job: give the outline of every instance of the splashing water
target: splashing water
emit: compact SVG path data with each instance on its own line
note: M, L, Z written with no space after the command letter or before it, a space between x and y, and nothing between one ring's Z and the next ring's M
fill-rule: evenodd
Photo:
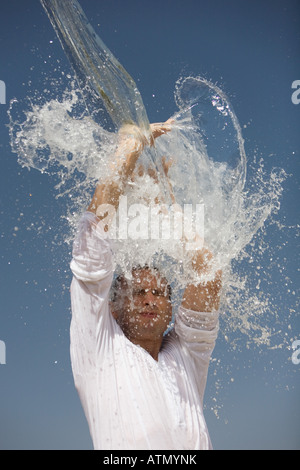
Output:
M127 72L96 33L89 22L78 1L60 2L56 0L40 0L43 6L67 56L75 72L80 85L86 106L93 120L103 125L103 116L101 112L103 104L107 112L106 123L111 129L119 128L125 123L131 122L137 124L149 137L149 122L141 96L132 77Z
M139 160L144 170L135 174L134 180L129 182L125 190L127 208L138 208L127 223L126 230L135 227L135 237L114 237L116 267L130 277L132 267L137 264L154 264L168 280L176 293L173 300L174 306L179 304L185 282L200 281L191 268L190 256L183 252L181 237L156 237L151 233L152 211L157 205L157 198L165 204L165 215L153 212L153 217L166 227L174 217L174 199L182 210L185 204L195 209L199 205L203 210L203 236L205 243L214 254L214 268L223 271L223 286L222 309L225 320L224 335L229 337L233 331L243 335L247 344L265 345L280 346L282 339L276 336L274 307L270 296L260 288L261 278L256 277L256 286L249 285L249 266L256 260L263 257L264 247L263 236L266 225L279 210L284 171L274 171L267 177L262 162L255 163L255 175L251 181L246 181L246 158L241 130L236 116L227 98L221 89L201 77L184 77L176 83L175 99L178 109L175 114L171 132L157 139L154 147L145 149ZM69 231L63 235L67 244L72 241L79 216L86 208L97 183L111 177L110 169L117 143L116 131L125 122L133 122L139 125L145 134L149 132L147 115L135 83L88 24L77 1L57 5L55 0L41 0L75 71L80 88L72 80L68 89L57 98L47 101L40 99L25 112L25 120L18 117L18 103L12 102L9 109L11 145L21 165L47 174L56 181L57 196L66 199L66 213L62 215L69 222ZM172 163L166 181L161 163L164 158ZM77 35L79 29L83 35L83 42ZM120 225L115 232L120 235Z
M268 308L267 302L255 294L246 293L247 275L240 275L239 262L252 256L256 249L253 239L273 213L278 210L284 176L282 172L272 173L269 180L264 179L263 167L258 168L257 175L250 189L244 190L246 162L240 128L231 106L217 87L201 78L187 78L177 83L175 97L177 104L182 106L174 116L175 121L171 132L157 139L155 149L149 149L140 157L145 169L149 161L148 152L155 152L155 158L172 159L169 176L173 194L179 206L201 204L204 209L204 241L214 254L216 268L223 270L223 304L222 311L226 312L227 330L240 330L250 342L268 344L273 333L271 325L267 326L265 312ZM71 242L78 219L87 206L97 182L110 176L110 165L116 146L116 134L107 131L82 112L80 105L80 92L72 81L71 89L60 98L34 106L26 112L26 120L20 123L14 118L15 102L10 105L10 131L12 148L18 155L19 163L55 177L57 196L65 198L68 213L64 214L70 224L70 230L65 235L65 241ZM130 276L132 266L139 264L155 264L173 286L175 307L180 301L183 285L194 276L188 257L183 257L182 240L171 238L153 238L150 233L151 211L140 212L134 214L127 224L128 232L131 224L139 222L141 233L143 224L148 227L148 239L131 238L114 240L117 269ZM160 190L154 179L146 172L128 184L125 192L128 208L135 204L145 208L155 207ZM203 93L204 86L208 89L204 104L180 102L185 86L190 87L192 81L193 93ZM210 104L216 114L215 120L218 124L213 130L199 126L204 108ZM210 155L210 132L217 132L221 133L214 139L215 154ZM225 159L224 141L233 159ZM214 99L219 99L220 109L215 106ZM223 151L223 159L219 150L217 144ZM72 199L66 197L72 191Z

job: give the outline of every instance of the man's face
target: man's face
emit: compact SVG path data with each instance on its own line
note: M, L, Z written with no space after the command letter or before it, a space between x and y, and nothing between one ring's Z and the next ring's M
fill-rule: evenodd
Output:
M118 294L119 298L117 301L118 307L114 315L125 334L128 338L137 340L142 339L154 340L162 336L168 327L172 316L172 309L167 281L163 278L154 270L141 268L133 271L132 281L123 280Z

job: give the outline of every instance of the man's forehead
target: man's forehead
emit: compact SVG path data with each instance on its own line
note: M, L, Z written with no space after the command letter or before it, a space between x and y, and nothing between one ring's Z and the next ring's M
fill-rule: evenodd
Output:
M132 273L132 284L135 285L145 285L166 286L167 284L167 280L161 276L158 270L149 268L142 268L138 269L134 269Z

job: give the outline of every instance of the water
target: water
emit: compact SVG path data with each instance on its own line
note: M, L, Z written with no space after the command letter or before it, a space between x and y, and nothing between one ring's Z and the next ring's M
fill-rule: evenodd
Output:
M145 134L149 134L149 123L140 93L133 79L127 72L96 33L89 22L77 0L72 0L68 2L59 2L55 0L40 0L59 38L63 48L75 72L80 85L86 107L95 121L103 125L103 116L101 112L103 104L108 114L105 118L110 129L120 128L123 123L134 122L142 129Z
M283 170L274 170L268 175L260 158L251 155L251 179L247 178L247 162L241 128L230 102L220 88L201 77L183 77L176 83L174 96L177 109L173 115L174 123L170 133L157 139L154 147L146 149L140 159L145 173L138 175L125 187L128 208L135 204L148 208L156 207L158 196L165 204L167 217L173 214L174 198L181 209L188 203L195 210L197 203L204 209L203 240L214 255L211 274L221 268L223 273L223 289L221 307L223 324L221 333L234 349L241 338L246 347L256 346L281 347L288 339L279 333L281 326L269 289L271 281L268 277L269 260L264 255L271 250L265 240L265 231L276 218L286 176ZM97 182L111 177L111 165L117 142L117 131L125 122L135 122L149 138L149 123L142 99L134 82L91 28L77 2L62 6L58 13L55 1L43 0L45 7L76 73L76 80L70 77L67 89L55 98L47 100L44 96L36 97L33 104L12 102L9 109L11 146L18 157L20 165L40 171L55 182L57 197L64 199L66 211L62 216L69 224L64 236L66 243L71 244L78 219L89 203ZM138 264L155 264L172 285L174 307L178 306L185 282L203 280L192 271L189 253L185 253L182 241L173 237L156 239L148 236L147 241L130 237L114 240L117 269L130 276L132 266ZM69 40L72 34L79 41L75 27L83 23L84 47L76 56ZM168 175L169 181L164 176L161 163L163 157L172 162ZM140 212L138 221L141 229L149 214ZM148 170L158 173L158 182L148 175ZM62 21L60 30L56 29L58 17ZM21 108L25 118L18 116ZM69 7L75 3L75 10Z
M265 300L260 298L256 289L254 294L245 290L248 274L240 271L240 263L248 260L250 270L254 259L269 247L262 248L263 232L265 226L278 211L285 175L281 170L267 175L261 162L255 162L256 172L254 178L245 185L246 164L240 127L231 107L227 115L220 113L220 120L227 122L226 131L231 135L230 148L243 149L239 159L219 161L209 154L209 148L205 146L201 128L198 124L199 115L196 111L201 105L191 108L181 108L174 115L175 121L171 133L156 140L155 157L172 159L169 176L176 201L180 206L202 204L204 209L204 241L214 254L215 268L223 271L223 301L222 311L226 312L227 324L247 335L249 341L269 344L272 333L265 324L266 318L262 312L269 308ZM88 114L83 114L80 103L80 93L73 80L68 91L56 99L36 104L26 111L26 119L20 122L15 119L20 103L12 102L10 108L10 129L12 149L18 156L20 165L40 171L55 181L57 196L66 200L66 213L62 216L68 220L69 229L64 235L65 242L71 243L78 219L88 205L97 182L109 177L111 159L116 147L116 133L108 131L93 121ZM129 274L133 265L153 262L169 280L175 292L174 305L178 304L186 280L194 277L188 258L184 257L181 239L152 239L146 241L137 239L114 240L117 268ZM160 189L148 174L136 177L134 183L129 183L125 191L128 208L134 203L140 203L147 207L155 206ZM141 161L146 169L149 159L149 149L142 156ZM190 79L186 79L181 85L177 84L175 96L177 101L181 88ZM193 78L194 87L197 83L202 90L204 82L202 78ZM206 83L210 90L219 91L212 84ZM170 209L172 201L168 200L166 206ZM224 146L220 136L218 146ZM210 139L208 132L205 139Z

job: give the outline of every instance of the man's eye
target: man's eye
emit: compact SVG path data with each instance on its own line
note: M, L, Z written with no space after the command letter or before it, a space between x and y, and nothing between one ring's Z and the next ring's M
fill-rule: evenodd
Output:
M142 296L146 295L147 291L148 292L150 291L147 289L137 289L133 290L133 295L138 296ZM163 296L165 295L163 291L155 289L154 289L150 292L155 296Z
M152 289L152 294L156 296L164 296L164 292L162 291L161 291L154 289L153 291Z
M133 291L133 295L145 295L145 290L143 289L137 289L139 290L135 290Z

